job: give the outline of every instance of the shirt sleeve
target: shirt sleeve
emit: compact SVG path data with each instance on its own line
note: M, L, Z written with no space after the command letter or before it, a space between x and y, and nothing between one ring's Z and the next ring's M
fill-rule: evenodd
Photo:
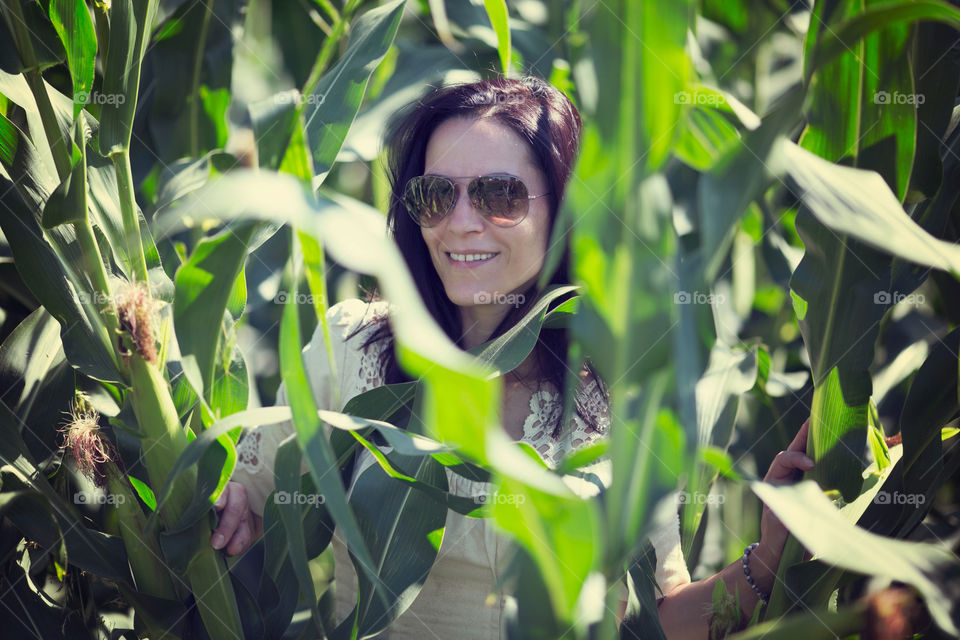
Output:
M676 512L671 520L651 533L650 538L656 553L656 563L655 578L665 596L679 586L690 582L691 580L682 551L681 540L679 531L680 525L679 516Z
M340 411L359 386L361 371L360 355L365 331L353 335L359 325L371 317L369 306L376 306L375 313L384 311L383 303L368 303L354 298L345 300L329 308L326 315L335 366L335 374L330 365L322 328L319 323L302 355L305 371L317 408ZM266 499L275 487L274 463L279 445L296 431L292 421L288 421L251 428L242 436L237 446L237 465L231 478L245 486L251 511L262 516ZM289 404L285 388L282 383L278 389L276 405L280 406ZM305 473L307 469L304 461L300 471ZM339 400L334 390L339 390Z

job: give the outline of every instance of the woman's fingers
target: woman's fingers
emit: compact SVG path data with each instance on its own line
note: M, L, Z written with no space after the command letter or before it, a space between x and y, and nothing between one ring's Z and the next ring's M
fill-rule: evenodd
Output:
M801 427L793 440L787 448L787 451L806 451L807 441L809 429L810 419L809 417Z
M240 522L235 532L226 549L227 555L236 555L245 551L250 545L253 539L253 528L251 524L248 510L246 515Z
M798 473L810 470L814 465L813 461L801 451L791 451L781 451L774 459L764 479L768 483L779 483L792 482L797 479Z
M806 450L810 419L808 418L803 424L786 450L779 452L772 462L764 480L770 483L785 483L797 481L802 472L809 471L814 465L814 461L805 454Z
M802 472L808 471L814 466L814 462L805 454L809 422L809 418L801 427L795 437L786 450L778 453L772 462L763 481L773 484L785 484L795 482L802 476ZM770 550L779 558L788 536L788 531L768 507L764 504L761 522L761 538L762 546Z
M220 549L230 543L241 523L249 516L249 506L247 500L246 491L242 484L230 481L227 485L214 507L220 514L219 523L211 539L212 546L216 549Z

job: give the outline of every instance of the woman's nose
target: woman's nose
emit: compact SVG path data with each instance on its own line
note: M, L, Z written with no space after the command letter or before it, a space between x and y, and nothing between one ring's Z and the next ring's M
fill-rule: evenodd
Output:
M474 209L467 194L465 185L460 184L456 184L457 194L456 201L452 209L447 215L448 221L448 229L455 232L464 233L474 231L482 231L484 223L482 215Z

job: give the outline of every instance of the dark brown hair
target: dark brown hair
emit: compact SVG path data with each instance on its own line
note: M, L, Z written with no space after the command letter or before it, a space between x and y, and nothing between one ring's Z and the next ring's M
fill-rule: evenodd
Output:
M387 166L391 195L387 219L390 232L398 245L426 307L452 341L462 347L462 326L457 307L446 295L444 287L432 263L420 230L403 205L403 190L408 180L424 173L426 146L434 131L444 122L452 118L492 118L508 127L528 143L534 160L546 179L550 217L548 237L552 238L559 210L580 146L581 121L578 111L565 95L547 82L535 77L516 79L499 77L478 82L440 87L406 109L394 122L387 137ZM565 329L542 329L533 353L538 371L563 394L566 385L568 336ZM518 323L542 293L535 282L523 295L523 303L515 306L504 318L488 339L496 338ZM393 348L383 348L381 364L382 379L388 384L411 380L398 366ZM562 255L546 285L569 284L569 241L564 237ZM393 337L388 320L371 335L363 346ZM579 397L575 409L588 426L597 429L595 417L587 414ZM562 426L558 420L552 435L558 438ZM592 368L587 365L587 371L599 381Z

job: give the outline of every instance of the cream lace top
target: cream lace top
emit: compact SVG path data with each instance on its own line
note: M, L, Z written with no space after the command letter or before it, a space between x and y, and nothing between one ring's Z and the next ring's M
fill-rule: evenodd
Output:
M447 515L445 531L436 561L415 602L379 637L395 639L494 639L504 637L505 611L516 602L509 596L490 597L510 559L510 543L498 533L488 519L467 517L450 510ZM339 407L333 401L334 384L319 327L303 352L305 368L318 408L341 409L351 397L383 384L378 363L385 340L361 348L377 325L374 320L389 312L386 301L367 302L350 298L331 307L327 315L336 366L340 398ZM530 412L523 425L522 440L533 446L550 466L555 466L566 454L601 437L610 423L607 405L595 380L580 386L585 410L596 417L598 428L594 430L574 414L573 427L559 440L552 437L553 428L562 412L562 399L548 382L530 398ZM244 483L252 511L260 514L274 486L273 466L278 445L294 431L291 422L252 428L237 444L237 466L232 479ZM650 535L657 556L656 579L664 594L691 580L680 547L679 518L675 518ZM334 532L337 623L347 616L355 605L356 575L341 536ZM449 492L470 498L491 492L490 484L471 481L447 469ZM587 498L599 492L595 484L567 475L563 479L578 494ZM611 473L608 459L585 468L609 487ZM367 450L361 450L354 468L354 477L376 462ZM278 405L287 404L283 386L277 398Z

